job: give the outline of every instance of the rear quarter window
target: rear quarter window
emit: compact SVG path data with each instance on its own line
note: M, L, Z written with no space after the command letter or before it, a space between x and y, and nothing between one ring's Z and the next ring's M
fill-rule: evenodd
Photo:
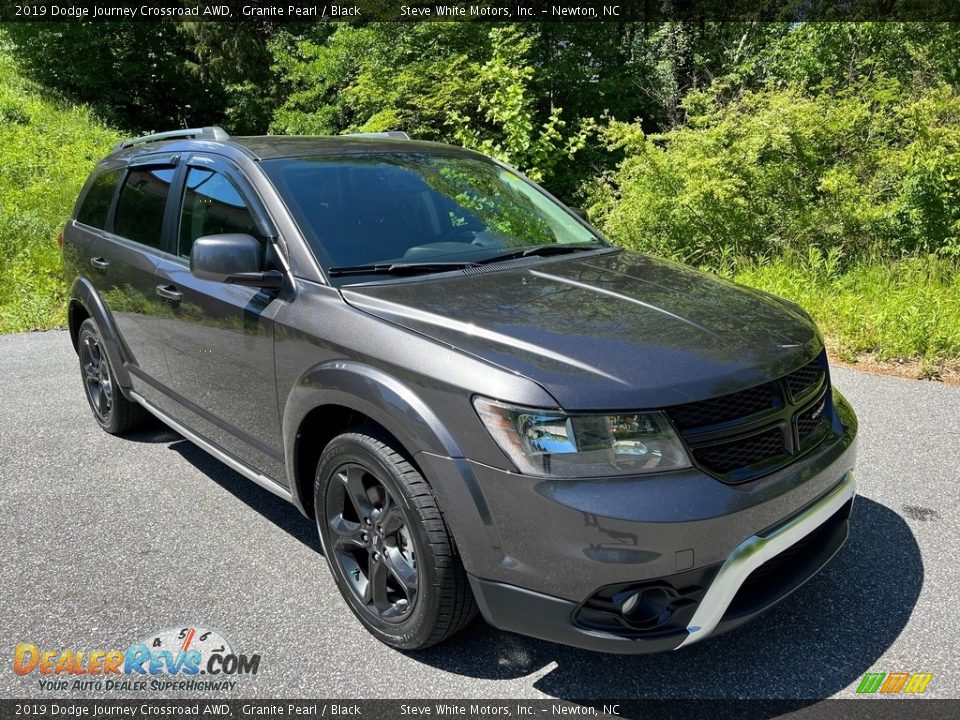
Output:
M76 221L98 229L105 229L108 214L121 177L121 169L104 170L96 176L82 202L77 214Z

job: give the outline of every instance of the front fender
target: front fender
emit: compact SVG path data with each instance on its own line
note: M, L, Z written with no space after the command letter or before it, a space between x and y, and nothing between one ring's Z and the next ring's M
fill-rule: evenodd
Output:
M363 363L342 359L325 362L306 371L298 380L288 395L283 414L284 451L287 475L293 488L297 486L296 466L298 430L307 414L316 408L326 405L343 406L365 415L392 434L411 455L423 451L446 457L460 458L464 455L456 440L426 403L408 386L381 370ZM301 511L305 511L298 493L294 493L295 503Z
M124 363L125 359L131 357L130 350L123 342L117 330L110 313L92 285L86 278L77 277L72 284L69 295L71 305L76 303L83 307L87 315L95 321L100 331L111 367L118 383L124 391L132 386L132 381ZM70 310L71 316L71 334L75 329L72 325L72 310ZM72 333L72 339L76 348L76 337Z

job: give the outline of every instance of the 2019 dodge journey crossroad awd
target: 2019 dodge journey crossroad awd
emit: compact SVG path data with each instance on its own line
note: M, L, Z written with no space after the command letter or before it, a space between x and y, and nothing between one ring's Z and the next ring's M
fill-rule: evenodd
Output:
M674 264L612 246L576 213L512 169L477 152L409 139L402 133L331 137L231 137L218 127L149 135L119 144L92 172L61 238L69 287L68 319L86 395L97 422L109 433L126 434L151 415L316 521L324 557L347 604L373 635L395 647L415 650L443 640L469 623L478 610L495 627L594 650L635 653L678 648L736 626L778 602L819 571L845 542L853 502L856 417L832 384L822 339L809 317L796 304Z

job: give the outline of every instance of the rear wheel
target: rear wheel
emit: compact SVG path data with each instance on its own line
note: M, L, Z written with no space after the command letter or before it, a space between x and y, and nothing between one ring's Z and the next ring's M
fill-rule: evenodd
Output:
M354 613L372 634L389 645L406 650L420 649L442 641L467 625L477 612L461 562L432 493L423 476L398 452L394 441L375 427L362 427L334 438L326 447L319 461L315 481L315 512L324 553L339 590Z
M148 413L138 404L127 399L120 389L110 364L99 329L94 321L88 317L80 326L77 343L81 374L86 397L96 419L102 428L109 433L118 435L130 432L141 427L149 417Z

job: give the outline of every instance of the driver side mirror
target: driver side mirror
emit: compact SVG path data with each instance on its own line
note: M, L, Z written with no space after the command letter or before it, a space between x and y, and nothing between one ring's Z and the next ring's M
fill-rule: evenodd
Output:
M218 282L270 289L276 289L282 285L283 274L274 270L263 272L261 260L261 244L253 237L246 234L215 234L201 237L195 240L190 253L190 270L193 275L199 278Z
M580 218L585 221L588 221L587 212L583 208L575 207L569 207L569 209L572 213Z

